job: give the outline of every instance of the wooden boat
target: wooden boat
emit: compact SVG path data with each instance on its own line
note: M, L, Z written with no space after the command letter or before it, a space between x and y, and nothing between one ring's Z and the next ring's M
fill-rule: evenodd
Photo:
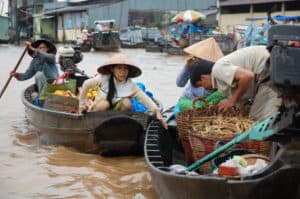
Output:
M127 112L109 111L101 112L89 112L85 114L71 113L63 112L39 107L34 104L32 98L32 94L35 90L33 85L25 89L22 96L22 101L25 106L25 110L26 116L30 123L36 128L39 139L42 143L54 145L61 145L73 147L83 152L100 153L103 155L143 155L143 148L145 131L149 123L153 117L149 114L129 111ZM155 101L162 109L162 105L156 100Z
M299 112L297 118L296 126L287 128L273 136L271 140L279 141L282 145L280 149L267 167L254 175L242 178L232 178L210 175L200 175L191 176L183 174L178 174L170 169L170 165L179 164L187 166L185 162L185 157L177 135L176 124L176 120L172 117L172 110L168 110L164 115L169 121L169 127L167 131L163 130L157 120L153 120L147 129L145 143L145 157L151 176L153 185L161 198L168 199L194 199L198 198L249 199L284 198L295 199L300 197L300 137Z
M102 30L98 32L93 32L92 35L92 46L97 52L97 50L108 51L118 51L120 47L121 43L120 40L120 36L119 31L115 30L113 30L113 27L116 21L113 19L109 19L111 20L98 20L94 21L94 24L101 24L102 28Z
M120 30L120 35L121 47L124 48L144 48L145 44L145 43L143 39L141 27L128 27Z
M163 52L164 52L170 55L186 55L188 54L184 52L183 48L175 46L167 45L167 46L163 48Z
M107 51L118 51L120 47L121 44L119 38L119 32L117 31L101 31L103 32L98 32L92 33L92 46L96 51L100 50Z
M145 44L143 43L137 43L125 42L121 42L121 48L128 48L132 49L137 48L144 48L145 46Z
M148 52L162 52L163 50L164 49L160 46L156 44L151 44L153 43L149 44L147 43L145 46L145 51Z
M215 39L218 44L224 55L230 54L232 52L236 50L238 41L236 39L233 34L222 34L224 33L216 34L211 34L213 35L198 33L193 33L191 36L190 41L190 45L194 44L195 43L206 39L212 37Z

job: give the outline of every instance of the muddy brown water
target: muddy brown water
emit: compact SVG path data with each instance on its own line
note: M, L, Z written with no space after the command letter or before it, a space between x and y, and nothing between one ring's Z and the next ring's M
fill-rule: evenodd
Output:
M21 93L24 88L33 83L33 79L21 82L12 79L4 94L0 99L0 198L12 199L35 198L39 199L82 198L117 198L152 199L159 198L151 183L151 179L144 157L132 157L104 158L98 155L81 153L71 148L60 146L47 146L40 143L32 126L28 122L24 112L24 106L21 101ZM120 51L126 54L138 65L142 68L143 74L134 80L145 84L147 90L151 91L163 104L165 109L174 105L182 90L175 85L176 77L185 61L185 56L171 56L161 53L149 53L142 49L121 49ZM23 46L5 45L0 45L0 58L1 62L0 69L0 85L1 91L8 78L9 72L13 69L24 48ZM95 74L98 66L112 56L113 52L90 52L84 54L83 61L77 65L89 75ZM17 71L24 72L32 59L26 54Z

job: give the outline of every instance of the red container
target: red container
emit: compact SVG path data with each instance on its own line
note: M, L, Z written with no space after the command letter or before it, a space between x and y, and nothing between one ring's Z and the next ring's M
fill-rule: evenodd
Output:
M218 168L219 175L224 176L237 176L238 174L238 169L237 167L227 166L220 165Z

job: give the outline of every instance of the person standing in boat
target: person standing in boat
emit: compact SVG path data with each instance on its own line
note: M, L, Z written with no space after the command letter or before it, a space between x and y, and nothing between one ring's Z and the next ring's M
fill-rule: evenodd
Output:
M33 58L28 68L25 72L26 73L11 72L10 75L16 78L17 80L22 81L27 80L35 76L35 83L37 87L37 91L40 92L42 89L48 78L49 79L53 79L57 78L59 74L57 69L55 55L57 51L55 45L50 42L46 40L38 40L32 43L28 41L25 42L26 47L27 45L28 50L28 54Z
M148 108L148 111L154 112L164 128L167 128L167 124L161 114L159 109L152 99L143 92L131 79L137 77L142 73L141 69L132 63L125 54L118 53L112 57L106 62L97 69L100 74L93 78L87 80L83 83L79 98L79 112L87 111L87 107L85 106L86 96L89 89L98 86L100 88L96 97L93 103L88 107L88 111L105 111L110 109L122 111L131 110L132 106L130 98L135 98L138 100Z
M110 32L113 31L114 22L112 20L110 23L109 21L109 26L108 27Z
M103 30L103 26L98 22L94 23L96 24L96 28L95 26L96 32L102 32Z
M192 67L197 60L202 59L210 61L216 61L223 56L223 54L217 43L213 37L204 40L196 43L184 49L184 50L189 56L186 61L186 63L177 77L176 82L177 87L185 87L180 98L180 99L184 98L193 99L196 97L206 97L212 93L210 91L200 86L196 86L195 82L201 79L198 70L190 70L194 67Z

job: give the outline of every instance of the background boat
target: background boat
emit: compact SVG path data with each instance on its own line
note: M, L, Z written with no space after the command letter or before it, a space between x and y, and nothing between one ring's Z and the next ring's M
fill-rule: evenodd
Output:
M141 27L137 27L136 26L132 27L128 27L120 30L120 35L121 47L124 48L143 48L145 44L143 38L142 31Z
M97 52L97 50L108 51L118 51L121 45L119 31L115 30L113 27L115 23L115 20L111 19L112 20L98 20L94 22L95 24L98 23L102 25L103 28L104 29L98 32L93 32L92 35L92 46ZM111 27L108 26L113 26Z

